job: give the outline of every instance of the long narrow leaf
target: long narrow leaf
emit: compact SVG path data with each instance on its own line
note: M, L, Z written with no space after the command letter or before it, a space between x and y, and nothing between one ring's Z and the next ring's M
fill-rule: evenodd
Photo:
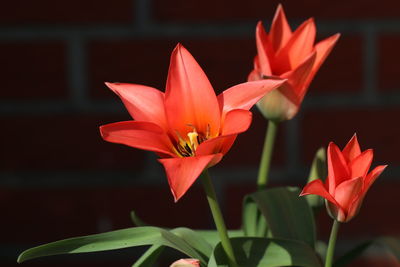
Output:
M317 267L322 265L320 260L311 247L304 243L292 240L259 238L257 237L242 237L240 238L232 238L231 240L236 259L239 266L254 267L258 266L263 267L292 266ZM222 247L220 242L215 248L207 267L215 267L228 266L226 256Z
M188 228L176 228L172 230L171 231L171 232L178 236L183 240L190 246L193 248L205 258L208 259L212 253L213 249L213 246L212 246L208 243L204 237L203 237L198 233Z
M164 246L160 245L153 245L133 264L132 267L152 267L157 259L160 255L164 249Z
M202 236L213 248L220 242L219 233L215 230L196 230L196 232ZM229 230L228 233L229 238L239 237L243 237L245 236L243 231L241 230Z
M54 242L29 249L20 254L18 258L18 262L23 262L27 260L45 256L62 254L81 253L100 251L112 250L130 247L149 245L161 245L170 247L180 251L190 257L199 259L204 264L207 260L199 253L178 236L166 230L155 227L134 227L136 228L131 228L87 236L71 238Z
M258 228L257 226L258 224L259 213L257 205L251 197L247 196L244 198L243 205L242 226L242 228L246 236L250 236L255 237L257 236Z
M135 211L131 211L130 214L131 219L134 224L138 227L148 226L150 226L138 217Z

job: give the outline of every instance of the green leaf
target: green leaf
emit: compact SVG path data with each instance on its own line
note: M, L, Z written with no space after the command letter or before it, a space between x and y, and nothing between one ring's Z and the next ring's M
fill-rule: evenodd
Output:
M190 246L180 237L164 229L156 227L134 227L136 228L131 228L87 236L71 238L50 243L29 249L21 253L17 260L19 263L27 260L45 256L64 254L79 253L112 250L130 247L149 245L161 245L170 247L180 251L190 257L199 259L203 265L206 263L207 259Z
M202 236L213 248L220 242L219 233L215 230L196 230L196 232ZM230 238L237 237L244 237L244 234L242 230L228 230L228 235Z
M160 245L153 245L133 264L132 267L152 267L157 259L160 255L164 249L164 246Z
M202 254L208 259L212 253L213 249L220 241L219 237L219 233L215 230L198 230L194 231L190 229L186 228L177 228L170 231L183 239L187 243L192 247ZM151 267L160 254L164 246L158 245L154 245L148 249L136 262L132 267ZM242 230L232 230L228 232L229 237L241 237L244 235Z
M212 253L214 247L210 245L202 235L188 228L177 228L170 231L179 237L183 240L190 246L193 248L205 258L208 259Z
M243 201L243 207L242 224L242 228L246 236L251 236L255 237L257 236L258 228L259 213L257 205L254 200L250 197L246 196Z
M314 248L316 239L315 226L312 211L305 199L299 197L300 189L292 187L279 187L261 191L251 194L251 196L257 204L262 213L265 217L269 228L269 230L274 238L280 238L298 240L302 241Z
M140 227L145 226L149 226L149 225L141 220L137 215L135 211L131 211L130 216L132 221L136 226Z
M276 239L271 239L255 237L242 237L240 238L231 238L233 248L237 262L239 266L254 267L258 266L262 267L293 266L316 267L321 266L320 261L314 251L307 245L305 243L292 240ZM228 266L226 257L223 248L220 242L215 248L207 267L213 267Z
M254 200L250 195L246 195L244 199L243 204L242 227L243 231L246 236L255 237L265 237L268 230L267 224L264 216L261 216L260 212L257 205Z
M323 181L326 179L327 175L327 171L326 152L325 148L321 147L316 153L313 160L309 176L307 183L317 179L321 179ZM305 197L311 207L316 208L321 207L324 203L324 199L321 197L317 195L307 195Z
M212 253L213 247L206 241L202 235L190 229L186 228L177 228L170 231L170 232L176 235L186 242L190 246L196 250L199 253L206 259L208 259ZM133 267L149 267L153 266L155 262L161 253L164 248L164 245L153 245L136 261Z
M382 246L392 253L397 259L400 263L400 240L397 239L392 237L381 237L374 240L367 241L360 244L351 250L349 251L338 259L336 261L333 266L335 267L339 267L346 266L358 257L362 255L362 253L366 250L372 245L378 245Z
M400 240L392 237L381 237L376 240L377 243L383 246L391 252L397 259L400 263Z

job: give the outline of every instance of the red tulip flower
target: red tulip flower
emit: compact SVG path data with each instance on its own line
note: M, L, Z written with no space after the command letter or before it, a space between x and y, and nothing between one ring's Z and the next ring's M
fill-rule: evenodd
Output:
M316 30L313 17L301 24L293 33L288 23L285 14L281 5L279 5L275 14L269 33L266 33L261 21L258 24L256 28L256 44L258 53L254 60L254 69L248 76L248 81L253 81L263 79L271 79L282 78L288 80L282 86L266 95L257 105L266 118L274 121L278 121L288 120L294 117L300 106L310 84L316 73L326 58L337 41L340 35L336 34L314 45Z
M367 192L370 187L383 171L387 165L378 166L368 173L373 159L373 150L369 149L361 152L359 144L355 134L342 151L332 142L329 144L327 152L328 164L328 176L324 184L321 180L317 179L307 184L300 195L316 194L326 199L327 209L331 217L340 222L347 222L353 218L358 212L364 198Z
M106 85L120 97L128 111L134 120L108 124L100 127L101 134L104 140L137 148L156 152L161 157L159 161L165 168L169 184L175 201L180 199L199 176L203 170L218 163L229 150L238 134L247 130L251 122L252 115L249 109L268 92L281 85L283 81L272 80L243 83L229 88L217 97L206 75L190 53L182 46L178 44L172 53L165 93L153 88L141 85L121 83L106 83Z

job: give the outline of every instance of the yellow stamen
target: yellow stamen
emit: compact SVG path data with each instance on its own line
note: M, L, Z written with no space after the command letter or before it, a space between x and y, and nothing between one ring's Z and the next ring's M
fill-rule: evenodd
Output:
M176 134L178 138L178 141L174 149L177 155L181 157L188 157L195 156L195 152L200 144L206 140L209 139L210 135L210 129L209 125L207 126L206 133L204 134L199 134L196 129L193 125L187 125L192 127L194 131L187 133L187 138L183 138L177 130Z
M192 149L192 151L195 151L197 148L199 144L198 141L198 134L195 130L194 132L190 132L187 134L189 138L190 145Z

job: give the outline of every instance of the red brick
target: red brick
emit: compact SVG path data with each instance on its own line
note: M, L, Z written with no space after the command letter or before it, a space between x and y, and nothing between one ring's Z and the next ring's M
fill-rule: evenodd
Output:
M37 170L97 170L132 169L139 170L143 167L144 152L140 150L121 145L109 143L102 140L99 131L99 126L103 124L129 119L128 115L122 117L106 115L93 116L95 115L75 114L77 115L68 115L22 116L0 117L0 121L3 126L2 137L0 143L0 157L2 170L16 171Z
M396 108L381 108L345 109L331 108L328 110L309 110L305 112L301 127L302 129L301 136L303 137L302 158L304 164L310 164L316 150L322 146L327 147L330 141L334 142L342 149L355 132L357 133L362 149L373 148L375 153L374 160L374 164L386 164L393 165L400 162L397 152L400 150L400 141L398 137L400 134L400 128L393 123L397 121L400 113L400 109Z
M234 168L253 167L258 168L263 148L266 130L268 122L254 107L253 116L253 121L248 131L245 132L239 135L231 149L225 156L222 162L214 168ZM272 167L282 167L285 163L285 150L284 146L285 142L283 124L278 128L278 133L274 147L272 162Z
M99 1L82 1L76 0L55 2L50 0L41 0L37 1L8 1L2 5L2 14L0 17L0 23L5 24L43 24L66 23L119 23L132 21L134 12L133 1L129 0L121 0L111 3L105 0Z
M242 213L243 199L245 195L250 194L256 191L256 185L257 177L249 177L248 183L242 183L237 185L233 185L227 186L225 194L226 198L226 216L225 214L227 226L230 229L239 229L242 225Z
M392 35L385 35L379 38L378 49L378 62L377 66L379 78L379 89L385 91L396 90L400 90L400 69L398 68L400 59L400 53L398 48L400 44L400 36Z
M214 1L208 0L204 1L196 0L177 0L171 1L155 0L154 5L154 14L157 19L163 21L173 21L177 22L184 21L202 21L206 22L211 21L218 21L260 19L272 20L273 15L278 4L282 3L286 12L288 17L291 21L295 19L304 19L310 17L314 17L317 19L349 19L382 18L398 18L400 14L396 11L399 9L399 5L396 1L388 0L380 1L378 6L374 0L365 1L359 0L323 2L315 0L295 1L277 1L279 0L267 1L257 0L244 3L241 1Z
M176 205L166 183L163 187L156 186L106 187L68 188L40 188L24 189L0 188L0 205L4 218L9 218L3 221L0 231L3 243L8 242L28 244L54 241L74 236L84 235L136 226L131 222L129 213L134 210L142 220L154 226L167 227L188 227L200 229L214 226L210 225L209 209L202 188L194 186Z
M0 60L2 63L2 89L0 93L0 98L4 100L7 99L46 99L59 98L67 96L67 89L65 44L60 42L0 42Z
M362 39L358 36L350 36L342 35L323 65L321 67L310 86L310 95L317 95L331 93L347 93L360 91L363 85L363 44ZM348 64L350 60L352 64Z
M207 40L197 39L179 40L175 41L163 40L132 40L101 42L94 42L90 44L89 48L91 92L94 97L108 97L113 94L104 86L104 81L126 82L149 85L164 91L168 70L170 55L177 41L182 41L182 43L194 56L207 75L217 93L222 91L233 85L240 83L245 82L248 74L252 68L252 60L255 54L255 45L253 40L241 39L211 39Z
M355 261L348 265L348 267L377 267L375 266L384 267L400 267L400 264L398 260L397 260L391 255L387 253L383 253L385 254L374 257L369 257L365 256L360 259L355 260Z

